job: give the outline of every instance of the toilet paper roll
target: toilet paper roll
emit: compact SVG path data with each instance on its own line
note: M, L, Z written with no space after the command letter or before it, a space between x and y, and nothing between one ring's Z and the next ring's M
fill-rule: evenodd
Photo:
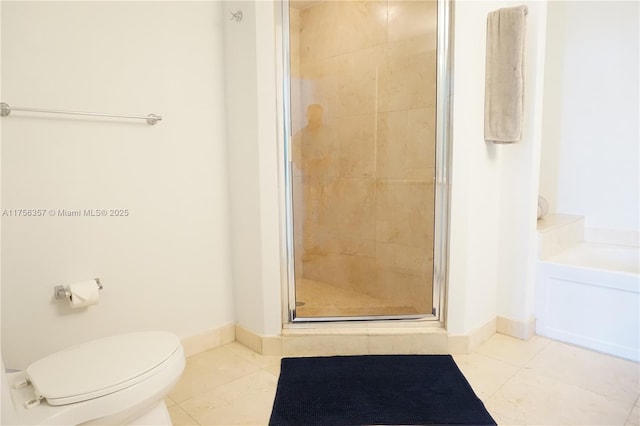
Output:
M69 285L70 296L69 301L71 308L79 308L97 304L99 301L99 289L96 280L87 280L70 284Z

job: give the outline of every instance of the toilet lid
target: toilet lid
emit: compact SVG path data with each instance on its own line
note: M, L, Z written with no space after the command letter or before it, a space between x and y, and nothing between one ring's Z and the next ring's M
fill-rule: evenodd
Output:
M165 332L141 332L113 336L92 341L52 354L32 364L26 369L26 373L39 398L46 398L51 405L62 405L99 397L131 386L154 374L156 369L175 353L181 345L176 335Z

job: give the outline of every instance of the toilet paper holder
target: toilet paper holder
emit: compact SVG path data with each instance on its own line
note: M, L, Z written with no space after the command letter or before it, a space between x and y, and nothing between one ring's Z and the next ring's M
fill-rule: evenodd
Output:
M55 299L66 299L70 298L71 294L70 290L62 285L58 285L54 287L54 291ZM103 286L100 281L100 278L96 278L94 279L97 285L99 290L103 290Z

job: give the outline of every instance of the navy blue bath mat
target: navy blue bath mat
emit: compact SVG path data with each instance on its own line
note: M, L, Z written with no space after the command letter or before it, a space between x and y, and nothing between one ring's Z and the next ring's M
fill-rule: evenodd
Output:
M288 358L283 359L273 408L269 424L273 426L335 426L358 425L495 425L495 422L476 395L450 355L368 355L364 356L351 356Z

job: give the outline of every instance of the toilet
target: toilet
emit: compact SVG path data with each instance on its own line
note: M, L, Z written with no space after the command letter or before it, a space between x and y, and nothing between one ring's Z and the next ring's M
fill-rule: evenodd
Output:
M151 331L117 335L95 340L54 353L29 365L24 371L7 373L2 362L2 425L172 425L164 399L180 378L185 366L184 352L178 337L168 332Z

